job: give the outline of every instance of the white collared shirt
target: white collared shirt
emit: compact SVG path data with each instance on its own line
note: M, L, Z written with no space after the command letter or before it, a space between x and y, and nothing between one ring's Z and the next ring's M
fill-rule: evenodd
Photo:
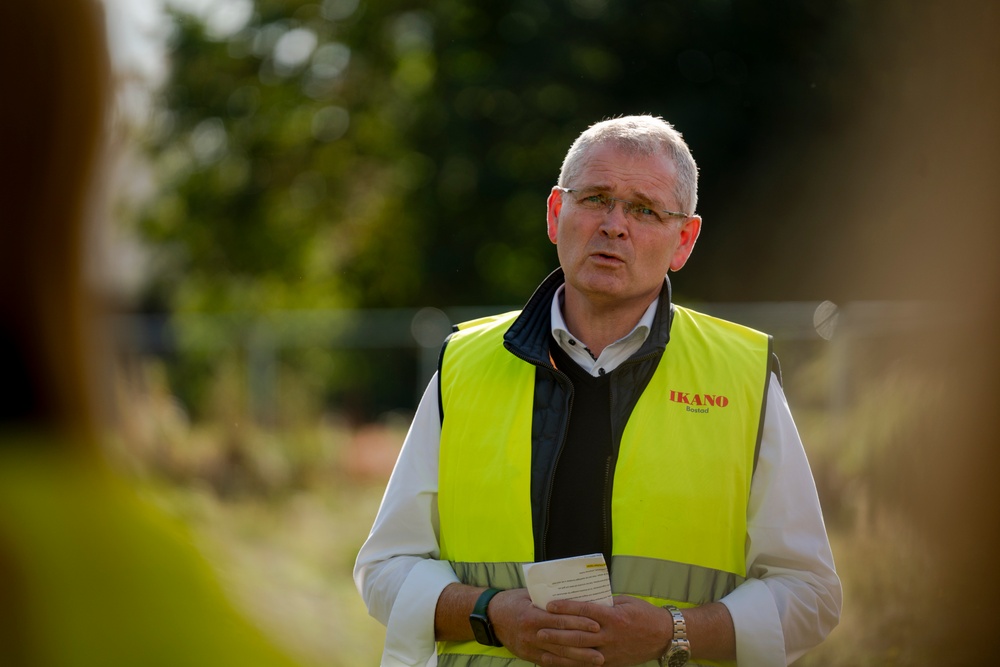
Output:
M659 301L658 297L652 302L638 322L629 334L608 346L595 358L589 348L569 331L562 312L561 306L565 285L561 285L554 296L551 307L552 336L560 347L582 368L595 377L612 371L629 358L643 345L651 330Z
M752 482L747 515L747 549L748 579L721 600L730 611L736 631L737 660L741 667L771 667L790 663L824 638L839 620L842 596L811 471L779 382L773 377L769 385L760 454ZM355 582L372 616L388 627L381 665L387 667L435 664L434 613L441 590L458 580L449 562L439 560L437 496L440 425L438 399L438 377L436 373L425 391L407 435L370 534L359 553L354 570ZM606 348L596 360L565 326L558 292L552 302L552 335L562 349L591 374L610 372L637 350L649 334L657 304L653 302L631 333Z

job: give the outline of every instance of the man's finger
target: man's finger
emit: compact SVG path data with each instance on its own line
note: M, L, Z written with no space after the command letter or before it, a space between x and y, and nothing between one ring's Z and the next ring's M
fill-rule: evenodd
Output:
M599 619L613 609L613 607L586 602L566 600L554 600L547 605L546 610L554 614L583 617L594 619Z
M541 665L603 665L605 661L603 654L593 649L584 649L553 644L539 646L543 651Z
M562 613L551 613L547 620L546 626L554 629L579 631L591 633L599 632L601 628L600 623L593 619L587 616Z
M548 645L552 645L560 647L587 648L595 648L601 645L603 639L601 635L596 632L569 630L562 630L546 628L538 631L537 636L540 643Z

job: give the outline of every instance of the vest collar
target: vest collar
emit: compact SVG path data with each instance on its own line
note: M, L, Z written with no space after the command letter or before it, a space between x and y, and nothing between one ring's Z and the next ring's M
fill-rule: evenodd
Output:
M535 364L549 365L549 338L551 334L551 302L557 290L565 281L564 271L558 267L536 289L521 312L504 335L504 346L513 354ZM669 334L673 313L673 307L671 301L671 287L669 278L665 276L651 330L646 340L633 357L654 353L661 354L669 340Z

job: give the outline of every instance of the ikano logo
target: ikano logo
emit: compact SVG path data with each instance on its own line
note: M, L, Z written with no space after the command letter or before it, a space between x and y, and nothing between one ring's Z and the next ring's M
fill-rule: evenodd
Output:
M708 408L713 407L726 408L729 403L728 397L721 395L717 395L705 393L696 393L671 390L669 397L670 401L687 405L687 410L693 412L708 412Z

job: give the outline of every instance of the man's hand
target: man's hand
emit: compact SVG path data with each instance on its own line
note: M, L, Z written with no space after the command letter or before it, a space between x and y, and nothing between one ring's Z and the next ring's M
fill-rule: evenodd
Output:
M614 607L609 607L590 603L556 600L548 604L548 610L562 618L574 615L594 620L600 625L600 631L582 633L575 629L544 629L539 632L539 641L557 646L552 650L558 653L559 647L578 646L595 648L603 654L605 667L622 667L660 659L673 637L673 619L667 610L634 597L622 595L614 597ZM736 643L734 625L727 607L718 601L683 610L688 635L694 658L706 660L736 660Z
M672 638L673 626L670 614L664 609L634 597L626 596L615 596L613 608L591 603L560 600L551 602L547 609L561 619L576 617L594 620L601 628L596 632L582 632L576 628L542 629L538 632L540 642L550 647L551 652L563 656L573 647L589 647L597 650L604 656L604 667L625 667L659 659L665 651ZM564 664L552 662L543 664Z
M488 613L497 635L507 649L516 656L537 665L560 667L571 667L609 664L601 653L596 648L596 638L601 627L598 621L579 614L554 614L535 607L525 589L515 589L499 593L491 600Z

